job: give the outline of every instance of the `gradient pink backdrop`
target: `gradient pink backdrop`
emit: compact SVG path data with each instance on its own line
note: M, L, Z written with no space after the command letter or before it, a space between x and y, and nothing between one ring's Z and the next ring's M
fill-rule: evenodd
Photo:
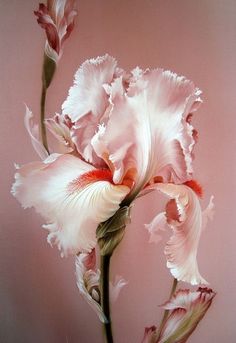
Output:
M83 60L103 54L107 52L116 57L123 68L160 66L184 75L191 79L203 90L204 103L193 122L201 135L196 149L195 176L203 185L205 190L204 207L211 194L215 194L216 215L203 235L199 251L200 270L217 292L217 296L207 315L189 341L193 343L236 342L235 310L236 306L235 239L235 204L236 172L235 167L236 53L236 0L106 0L78 0L79 15L75 29L67 43L53 84L48 95L47 112L51 114L60 110L60 106L66 96L75 71ZM80 343L103 342L99 320L81 297L76 287L73 258L61 259L57 249L52 249L46 242L46 233L40 227L43 221L32 209L24 211L10 193L14 170L13 162L21 164L37 159L23 125L24 101L38 116L39 109L40 81L44 36L32 13L38 2L34 0L0 0L1 61L1 136L1 185L0 280L0 341L4 343ZM140 343L144 327L158 323L161 312L158 307L167 297L171 283L171 278L166 268L163 253L164 242L157 246L148 243L148 235L143 225L151 220L155 213L163 209L163 202L157 193L136 202L133 212L132 224L128 227L126 235L114 255L112 262L112 274L122 275L129 283L113 306L114 332L117 343Z

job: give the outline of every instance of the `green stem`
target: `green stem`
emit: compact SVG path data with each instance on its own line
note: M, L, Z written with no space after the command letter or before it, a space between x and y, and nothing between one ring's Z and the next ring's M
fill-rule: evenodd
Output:
M47 90L43 82L42 86L41 99L40 106L41 110L40 115L41 135L42 142L44 146L48 153L49 153L48 143L47 142L46 129L44 119L45 121L45 110L46 96L46 92Z
M165 310L163 315L161 323L159 327L159 329L157 335L158 338L157 341L159 340L161 332L163 328L169 313L169 310ZM175 291L178 283L178 280L174 278L170 294L169 298L171 298Z
M101 266L100 264L101 272L100 282L101 302L101 306L103 310L105 317L106 315L107 322L103 324L103 327L106 340L106 343L113 343L112 329L110 312L109 295L109 273L110 261L111 255L107 255L103 256L101 254Z

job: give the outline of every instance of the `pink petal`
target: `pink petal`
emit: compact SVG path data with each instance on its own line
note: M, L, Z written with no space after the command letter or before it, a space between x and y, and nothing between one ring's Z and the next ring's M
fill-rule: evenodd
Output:
M54 136L58 141L59 145L59 152L62 153L69 153L75 150L74 144L72 140L70 128L71 128L71 126L70 122L63 117L58 114L57 114L53 117L55 118L46 119L46 125L49 130Z
M156 176L162 177L165 182L174 181L179 183L185 182L191 173L192 150L194 143L191 129L187 120L188 113L196 109L196 103L200 102L200 91L194 87L193 83L168 71L158 69L150 71L133 71L133 79L131 76L128 91L126 91L122 77L116 79L106 90L110 96L111 107L109 120L106 125L104 135L92 145L99 156L103 156L102 149L103 145L105 157L109 152L109 158L115 169L113 182L121 182L128 170L132 169L138 171L134 176L136 185L130 197L134 196L149 182ZM122 146L119 138L122 137Z
M47 39L45 47L45 51L46 55L57 63L60 58L62 54L62 46L64 42L69 36L74 26L74 19L77 14L75 7L75 0L49 0L47 3L47 7L44 3L39 5L39 10L33 13L39 18L37 20L40 26L44 29L46 33Z
M142 342L143 343L157 343L157 330L156 326L152 326L150 327L146 327L145 330L144 336Z
M145 224L146 229L149 231L150 235L149 243L158 243L160 242L162 238L160 234L160 231L165 231L167 225L166 221L166 217L165 212L161 212L163 213L160 213L153 219L151 223L147 224Z
M26 105L26 111L24 121L25 126L28 133L31 139L31 142L35 150L41 159L43 160L48 157L48 153L47 151L41 142L39 138L39 130L38 125L33 123L33 115L32 113Z
M196 292L192 292L189 290L179 290L172 296L170 300L163 305L163 308L170 311L170 313L162 330L158 342L159 343L169 342L182 343L186 342L188 338L195 329L199 322L203 318L211 304L214 297L217 294L210 289L206 288L199 288Z
M96 245L96 229L99 223L105 221L113 215L118 209L121 202L125 197L129 191L128 187L120 185L116 186L111 183L111 175L109 171L97 170L90 165L71 155L58 155L54 158L52 154L47 161L41 162L37 162L26 165L18 169L15 176L16 180L13 186L12 191L13 195L18 199L24 208L33 207L47 220L47 225L44 226L50 231L48 238L49 242L58 246L62 251L62 256L68 253L89 252Z
M107 55L85 61L75 74L74 84L69 91L68 99L62 104L63 113L68 115L74 123L87 114L91 113L91 117L95 117L98 125L101 116L103 115L108 104L108 97L103 87L104 84L109 83L113 80L117 62L114 58Z
M95 260L95 250L91 250L93 251L89 254L83 254L83 253L76 257L76 273L77 285L81 294L87 302L97 314L99 318L105 324L107 320L99 303L100 299L99 282L100 277L100 273L99 269L95 270L95 265L91 270L87 264L88 259ZM96 259L95 262L96 264Z
M120 276L116 275L114 282L110 282L110 291L111 301L114 302L117 300L121 290L122 290L125 285L127 285L128 282L125 280Z
M203 212L202 215L203 220L202 229L204 230L207 225L207 224L209 220L213 220L215 210L215 206L213 202L214 196L211 196L209 203L207 207Z
M157 189L171 198L171 202L175 202L178 213L176 211L168 202L166 210L166 221L173 231L173 235L167 243L165 248L165 252L167 259L167 266L175 278L179 280L191 283L193 285L201 283L208 284L200 274L198 269L197 258L197 254L198 246L202 230L202 212L197 194L192 189L185 185L163 184L157 184L155 189ZM156 218L153 223L150 224L154 226Z

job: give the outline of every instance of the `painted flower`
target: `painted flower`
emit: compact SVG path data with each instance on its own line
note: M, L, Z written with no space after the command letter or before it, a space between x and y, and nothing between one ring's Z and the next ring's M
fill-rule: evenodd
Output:
M161 190L164 184L176 185L176 190L182 192L178 185L186 182L192 178L192 159L196 133L190 122L192 114L201 103L200 92L190 81L171 72L160 69L144 70L137 68L128 73L118 67L116 60L108 55L85 61L75 75L74 85L70 89L68 97L62 106L62 114L49 119L47 125L58 141L59 147L56 154L52 154L41 162L30 163L17 170L13 193L24 207L34 207L47 221L45 226L50 232L48 239L50 243L55 244L62 250L62 254L83 252L88 253L96 246L96 229L99 223L108 220L121 206L130 205L135 198L155 189ZM186 186L186 200L189 196L193 205L197 204L190 187ZM188 242L189 233L186 227L180 239ZM191 231L198 241L200 227ZM184 251L177 263L184 263L185 245L183 246ZM35 132L31 132L32 125L27 128L32 138L36 139Z
M178 290L172 297L168 302L163 305L163 309L169 310L169 314L167 319L161 332L159 338L158 343L182 343L186 342L189 337L196 328L199 323L206 313L212 302L212 301L216 294L215 292L208 288L200 288L196 291L184 290Z
M40 26L44 29L46 33L47 39L45 47L45 52L48 57L57 63L61 56L62 52L62 47L64 42L69 36L73 29L74 25L74 19L77 14L75 7L75 0L48 0L46 5L42 3L39 4L39 9L33 13L37 16L37 20Z
M104 314L100 304L100 291L99 284L100 274L100 270L96 268L96 253L94 248L90 253L82 253L78 256L76 256L76 271L77 285L80 292L83 297L88 303L98 316L101 321L105 323L107 319ZM116 276L114 283L110 283L110 294L112 302L116 301L118 297L121 290L127 283L123 278Z

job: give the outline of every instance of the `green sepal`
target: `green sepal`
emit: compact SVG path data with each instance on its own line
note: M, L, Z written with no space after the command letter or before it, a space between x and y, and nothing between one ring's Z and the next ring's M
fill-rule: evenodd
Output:
M103 256L107 255L111 256L114 250L119 243L122 239L124 235L126 225L130 222L130 207L124 206L117 211L111 218L104 222L99 224L96 233L100 250L100 254Z
M44 55L43 69L42 76L42 81L45 89L47 89L50 85L55 73L56 67L57 66L55 62L55 61L50 58L45 54Z

